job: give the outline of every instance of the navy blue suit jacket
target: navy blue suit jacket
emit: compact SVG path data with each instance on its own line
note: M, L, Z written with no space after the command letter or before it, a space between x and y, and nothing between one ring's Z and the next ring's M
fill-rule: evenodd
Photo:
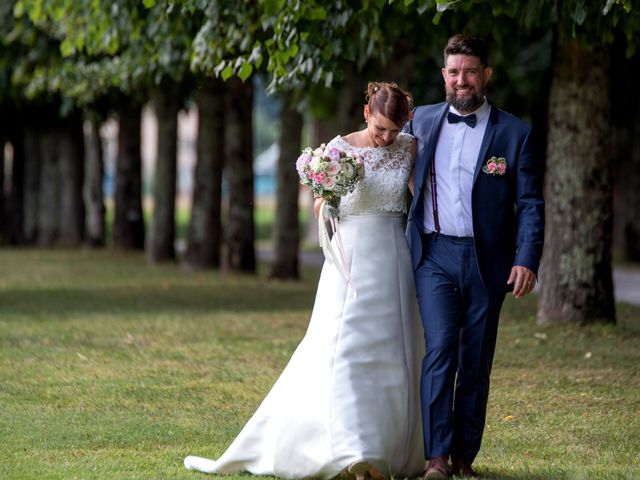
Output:
M542 167L534 157L531 145L531 127L515 117L492 106L476 165L472 193L472 210L474 239L479 269L484 284L491 292L508 291L507 281L513 265L525 266L537 274L542 251L544 234L544 204L542 194ZM429 166L433 160L441 126L448 112L448 103L444 103L416 107L412 119L405 130L417 139L417 148L414 173L414 196L408 218L407 233L411 248L413 267L417 268L423 253L422 239L424 212L424 191L429 182ZM507 166L505 175L493 175L482 172L482 168L492 156L505 158Z

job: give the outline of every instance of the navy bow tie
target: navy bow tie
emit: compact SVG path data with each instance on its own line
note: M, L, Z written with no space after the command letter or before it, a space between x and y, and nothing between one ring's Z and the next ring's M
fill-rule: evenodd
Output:
M476 114L472 114L465 116L460 116L455 114L451 112L448 112L447 119L449 123L457 123L461 121L467 124L469 127L474 128L476 124L477 119Z

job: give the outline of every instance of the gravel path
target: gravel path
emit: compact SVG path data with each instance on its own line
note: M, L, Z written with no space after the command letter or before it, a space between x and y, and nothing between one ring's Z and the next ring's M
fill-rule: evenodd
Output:
M623 302L635 305L640 305L640 271L620 268L614 269L614 285L616 301Z
M634 270L626 268L616 268L614 271L614 285L616 301L628 303L634 305L640 305L640 270ZM324 258L321 252L312 251L314 252L302 252L300 260L302 263L312 265L322 265ZM272 258L272 252L267 250L258 250L258 257L263 260L267 261Z

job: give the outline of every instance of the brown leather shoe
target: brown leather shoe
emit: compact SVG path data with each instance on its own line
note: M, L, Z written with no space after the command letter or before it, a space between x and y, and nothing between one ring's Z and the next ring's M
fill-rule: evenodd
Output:
M452 467L451 472L454 477L469 478L477 478L478 476L477 472L473 469L470 463L466 461L458 459L452 459Z
M429 459L424 473L421 480L447 480L449 477L449 471L448 460L446 456L440 456Z

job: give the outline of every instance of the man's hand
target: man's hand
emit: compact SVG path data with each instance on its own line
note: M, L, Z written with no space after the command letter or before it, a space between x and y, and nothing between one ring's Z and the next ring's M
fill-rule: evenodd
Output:
M514 266L511 271L507 284L513 284L513 294L516 298L520 298L531 292L534 289L536 281L536 276L532 271L525 267L521 266Z

